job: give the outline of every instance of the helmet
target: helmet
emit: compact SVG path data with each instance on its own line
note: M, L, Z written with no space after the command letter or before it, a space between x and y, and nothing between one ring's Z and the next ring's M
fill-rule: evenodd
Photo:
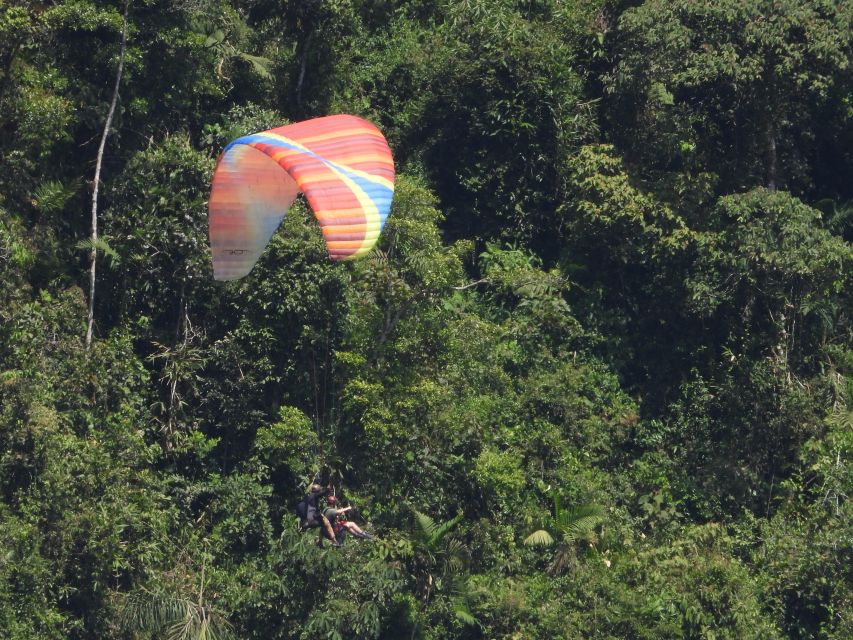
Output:
M327 499L328 504L333 505L337 504L337 498L334 496L329 496Z

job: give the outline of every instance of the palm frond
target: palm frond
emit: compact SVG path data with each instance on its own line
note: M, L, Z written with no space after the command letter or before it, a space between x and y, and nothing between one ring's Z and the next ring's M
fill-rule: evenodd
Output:
M33 204L41 211L45 213L56 213L63 210L68 201L76 194L79 188L79 182L75 180L64 183L59 181L49 181L38 186L35 191L33 200Z
M448 554L446 561L446 570L451 573L461 572L465 566L465 562L462 556L454 554Z
M454 601L453 606L454 616L466 625L473 626L478 625L479 621L474 616L468 607L463 602Z
M455 517L440 525L434 527L430 540L431 544L437 544L461 521L464 515L461 511Z
M110 259L111 263L118 264L121 262L121 257L110 245L106 238L101 237L93 242L91 238L84 239L75 244L75 248L82 251L92 251L94 249Z
M176 620L184 617L186 609L186 603L181 599L142 592L129 595L125 601L121 616L121 625L128 629L147 630L156 632L171 624Z
M467 555L467 548L463 542L455 538L448 540L446 547L448 555L460 557Z
M830 198L817 201L813 206L823 212L826 216L826 225L829 230L835 233L841 233L847 225L853 224L853 200L841 201L837 201Z
M527 546L549 546L554 543L554 539L549 532L543 529L532 532L524 541L523 544Z
M414 512L416 521L419 526L422 537L428 540L432 538L436 530L437 526L434 520L429 516L417 510L413 510Z
M451 594L451 606L455 616L462 622L467 625L474 626L481 626L481 624L475 616L473 612L473 606L485 593L484 589L476 587L472 587L472 583L458 573L456 577L452 578L449 590Z
M271 68L273 64L273 61L265 57L248 54L244 52L238 52L236 55L239 59L251 65L256 74L267 80L271 80L272 78Z
M580 505L560 512L556 519L556 524L563 533L563 538L567 543L583 537L589 533L597 525L604 521L605 515L603 508L600 505L591 504L587 505Z
M844 408L839 408L832 412L826 419L826 423L831 426L841 429L853 430L853 410Z
M202 605L182 597L139 592L128 596L121 615L122 626L129 631L139 631L151 633L161 637L165 640L229 640L234 637L231 626L221 613L209 606Z

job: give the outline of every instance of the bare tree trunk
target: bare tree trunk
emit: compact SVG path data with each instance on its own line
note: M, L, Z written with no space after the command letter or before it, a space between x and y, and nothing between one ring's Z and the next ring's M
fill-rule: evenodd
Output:
M17 41L9 49L7 54L0 61L0 68L2 68L2 79L0 79L0 101L2 101L5 96L7 90L11 83L12 68L15 58L21 47L22 41Z
M97 209L100 175L105 147L117 102L126 48L127 25L130 0L126 0L124 10L124 18L119 63L117 70L115 84L111 102L97 154L93 186L91 224L91 242L90 265L88 323L86 338L86 349L90 349L93 332L97 250L96 245L98 237L97 219Z
M301 54L300 69L297 82L296 91L296 99L297 105L301 108L303 104L302 92L303 84L305 77L308 56L313 33L309 32L304 42Z
M767 188L772 191L777 190L778 174L778 163L775 125L769 117L765 130L766 158Z

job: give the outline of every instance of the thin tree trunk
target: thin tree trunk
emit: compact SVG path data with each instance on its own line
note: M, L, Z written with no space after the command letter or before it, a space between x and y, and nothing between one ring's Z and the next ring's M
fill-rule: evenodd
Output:
M15 58L15 57L20 49L22 42L18 41L11 46L7 54L0 63L3 69L2 78L0 81L0 101L1 103L11 82L12 68Z
M130 0L126 0L124 10L124 18L119 63L117 70L115 84L111 102L97 154L93 186L91 224L91 244L90 263L88 323L86 337L86 349L88 350L91 346L93 331L96 271L98 228L97 208L100 176L104 152L107 139L117 103L118 96L126 48L127 25Z
M303 104L302 93L303 84L305 77L308 56L313 33L309 32L304 42L301 54L300 69L297 82L296 91L296 99L297 105L301 108Z
M769 117L765 130L766 158L767 188L772 191L777 190L778 174L778 161L777 152L776 133L774 123Z

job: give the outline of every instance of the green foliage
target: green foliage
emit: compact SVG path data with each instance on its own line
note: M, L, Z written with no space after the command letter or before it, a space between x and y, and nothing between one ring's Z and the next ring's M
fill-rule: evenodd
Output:
M697 275L700 280L693 297L702 313L713 314L717 305L738 304L735 300L747 289L751 298L758 288L764 295L754 300L755 308L737 310L745 319L768 313L783 322L783 316L800 315L806 321L822 308L819 301L828 302L845 287L847 276L845 267L851 256L849 246L820 227L820 213L786 194L757 190L745 194L725 197L718 202L713 219L721 229L702 236L703 251ZM702 281L715 283L703 287Z
M645 259L656 258L683 245L688 238L683 221L664 205L656 202L654 198L632 186L623 164L610 145L586 146L569 162L571 181L578 196L569 204L568 219L568 231L576 244L606 242L610 245L607 260L612 262L635 263Z
M89 174L112 92L125 8L119 0L0 1L0 431L0 636L14 640L236 637L254 640L325 638L808 638L839 640L853 636L851 337L851 4L831 1L587 2L476 0L445 2L142 0L130 2L124 75L103 170L99 241L89 238ZM211 281L206 205L215 158L234 137L329 113L354 113L374 121L391 143L398 172L392 211L376 249L362 261L332 264L310 206L298 199L251 275L234 283ZM306 484L317 474L332 478L349 517L375 538L320 548L292 514ZM92 249L109 258L98 271L95 345L84 348L86 258Z
M688 637L704 634L727 638L748 637L781 637L778 628L760 608L761 593L742 564L731 553L732 541L717 524L687 527L682 537L671 541L669 545L635 552L620 570L620 577L640 593L640 609L633 612L635 628L644 628L643 637Z
M204 128L204 143L216 153L220 153L229 142L239 137L260 131L282 126L285 122L283 117L277 112L250 103L243 105L235 105L228 113L222 122L207 124Z
M825 149L836 145L826 138L851 117L844 96L850 81L847 71L853 54L848 34L853 17L848 6L831 2L816 3L721 0L711 3L653 1L623 12L618 22L618 60L608 77L614 134L648 175L665 176L660 182L675 198L680 180L672 174L679 172L693 181L703 174L721 178L719 188L738 191L760 186L790 185L795 192L808 188L813 168L803 157L817 140ZM672 98L661 101L662 93Z
M36 525L29 524L14 516L5 509L0 513L0 537L4 550L0 563L0 623L6 636L11 640L63 638L75 625L52 601L44 588L47 584L56 589L55 577L52 573L49 559L45 558L39 548L42 537Z
M259 55L253 55L241 49L246 43L250 36L250 29L243 21L239 13L231 8L220 4L222 10L217 20L211 20L209 15L199 13L193 16L193 29L205 37L204 47L213 51L217 58L216 67L216 74L228 79L226 67L234 67L234 60L241 61L250 67L257 76L268 81L274 79L270 71L274 61Z
M259 455L271 469L284 466L297 478L309 476L316 472L315 458L319 444L316 432L308 416L293 407L280 407L278 420L270 425L260 428L257 432L254 446Z
M501 452L488 449L484 449L477 458L474 465L474 478L483 490L489 503L493 501L500 505L513 505L517 496L521 495L526 483L522 467L519 460L510 452Z
M0 294L0 316L6 321L11 319L9 315L13 308L14 301L28 288L26 276L29 268L35 260L35 256L25 234L25 229L18 218L0 208L0 274L7 285Z

